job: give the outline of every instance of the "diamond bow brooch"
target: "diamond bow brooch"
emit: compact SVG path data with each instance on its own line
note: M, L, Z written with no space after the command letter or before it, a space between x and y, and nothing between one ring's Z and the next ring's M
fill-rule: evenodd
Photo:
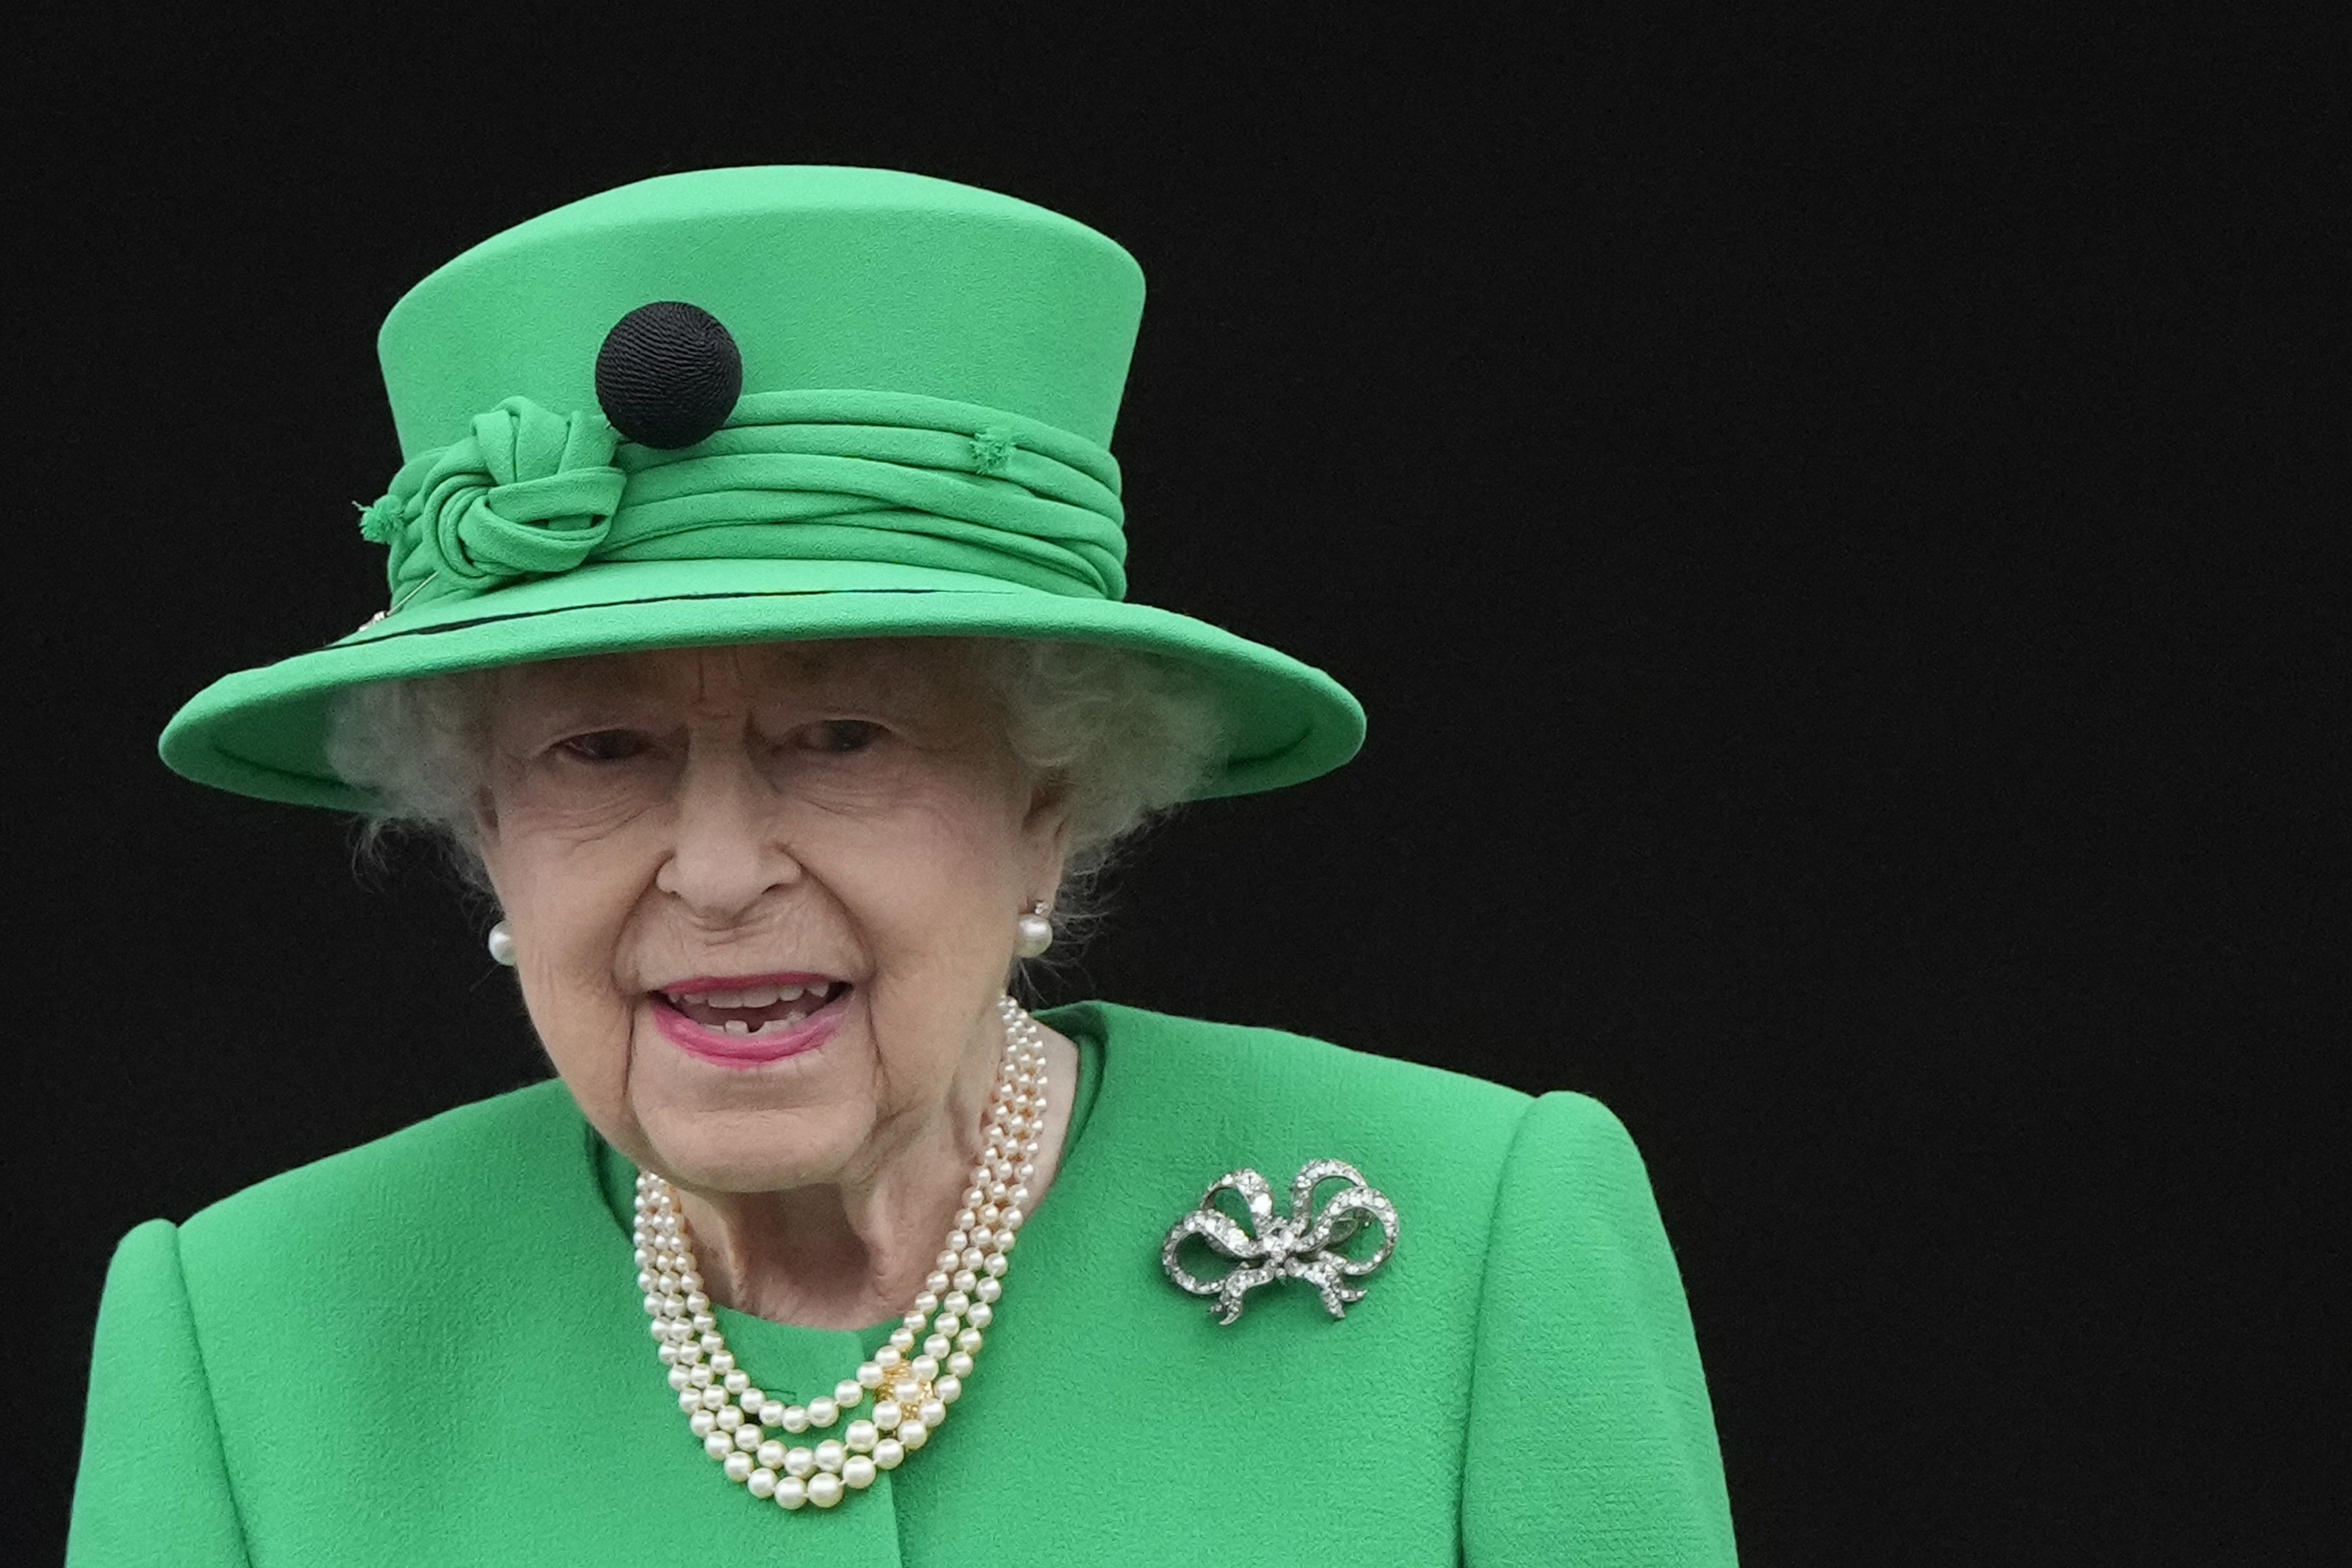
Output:
M1331 1317L1344 1317L1346 1305L1362 1299L1366 1291L1346 1281L1370 1274L1389 1259L1398 1242L1398 1217L1393 1205L1347 1162L1325 1158L1307 1163L1291 1181L1288 1215L1276 1215L1267 1179L1252 1168L1229 1172L1211 1184L1196 1207L1181 1217L1166 1235L1161 1250L1162 1268L1171 1281L1188 1293L1217 1298L1210 1310L1220 1323L1230 1324L1242 1313L1246 1291L1276 1280L1294 1278L1314 1284ZM1177 1259L1181 1245L1193 1237L1235 1265L1218 1279L1204 1280L1187 1271ZM1360 1258L1349 1257L1341 1248L1372 1225L1383 1237L1374 1250ZM1250 1217L1246 1226L1216 1205L1217 1196L1227 1190L1241 1195ZM1312 1207L1317 1188L1337 1179L1348 1184L1317 1208Z

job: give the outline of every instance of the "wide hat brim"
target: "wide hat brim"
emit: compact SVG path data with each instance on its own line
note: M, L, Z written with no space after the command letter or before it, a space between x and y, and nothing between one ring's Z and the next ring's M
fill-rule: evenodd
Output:
M691 559L591 563L563 574L402 610L322 648L222 678L196 695L173 717L159 742L163 762L187 778L250 797L362 811L373 803L337 776L325 753L331 706L338 694L359 684L600 654L758 642L903 637L1017 637L1078 641L1160 654L1192 668L1224 712L1230 753L1196 793L1201 798L1264 791L1307 780L1345 763L1361 745L1365 717L1357 700L1323 671L1202 621L1148 605L1046 592L990 576L901 564L834 561Z

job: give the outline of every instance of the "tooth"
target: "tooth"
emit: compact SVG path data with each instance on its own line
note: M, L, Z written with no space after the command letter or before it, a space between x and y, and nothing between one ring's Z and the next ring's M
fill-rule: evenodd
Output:
M750 1026L742 1019L728 1020L723 1026L725 1032L734 1036L745 1036L751 1033Z
M799 1000L803 994L803 987L796 984L789 984L775 987L772 993L773 1000L787 1003Z
M700 999L709 1006L731 1008L742 1005L740 993L734 991L713 991L704 994Z
M786 1012L778 1022L781 1026L788 1028L797 1025L805 1019L806 1012L803 1009L795 1008Z
M778 988L772 986L754 986L741 992L739 1005L748 1008L758 1008L769 1005L778 999Z

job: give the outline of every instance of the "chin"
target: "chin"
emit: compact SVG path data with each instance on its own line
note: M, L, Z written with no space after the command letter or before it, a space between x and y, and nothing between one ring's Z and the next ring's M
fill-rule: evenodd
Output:
M670 1110L641 1114L638 1120L664 1173L677 1185L706 1192L757 1192L787 1190L835 1180L855 1152L856 1141L840 1122L804 1110L759 1112Z

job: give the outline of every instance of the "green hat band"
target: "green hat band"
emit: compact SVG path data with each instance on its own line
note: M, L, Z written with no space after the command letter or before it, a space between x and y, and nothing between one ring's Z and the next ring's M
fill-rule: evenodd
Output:
M386 495L362 511L362 533L390 547L387 577L394 609L562 573L591 562L692 559L853 560L982 574L1059 595L1118 600L1125 596L1123 513L1117 462L1097 445L1034 419L922 395L824 389L746 394L722 429L676 452L623 441L598 411L557 415L521 396L474 417L469 437L404 463Z

